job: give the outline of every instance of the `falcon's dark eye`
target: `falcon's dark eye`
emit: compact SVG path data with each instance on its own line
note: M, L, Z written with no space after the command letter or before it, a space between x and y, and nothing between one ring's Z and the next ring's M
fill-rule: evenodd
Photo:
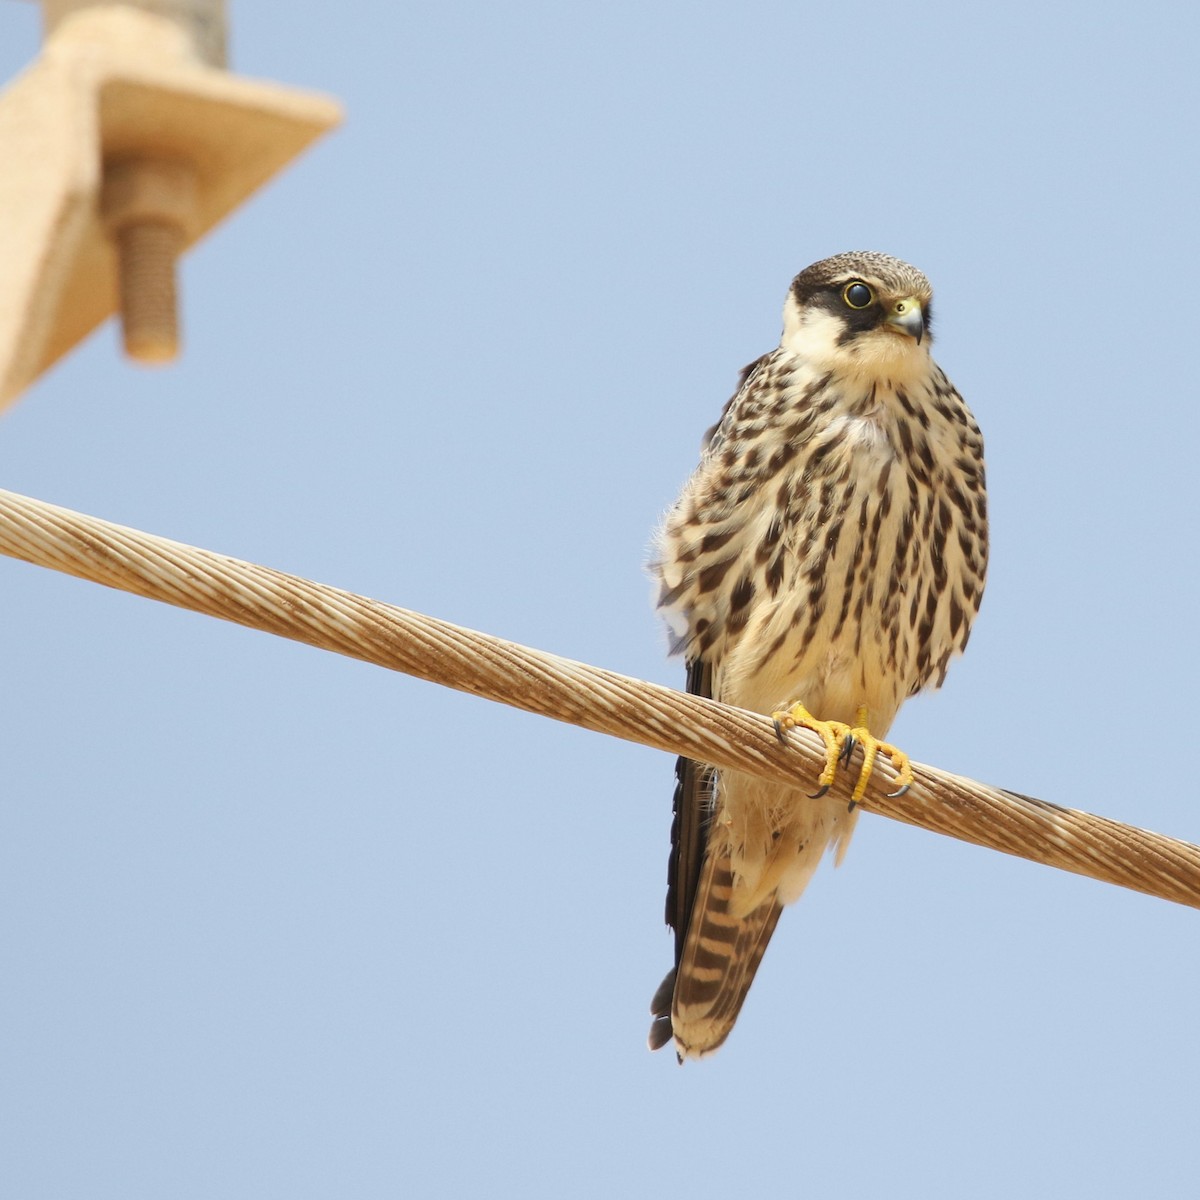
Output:
M875 297L871 287L860 281L854 281L847 285L843 292L843 298L848 307L857 310L865 309L874 302Z

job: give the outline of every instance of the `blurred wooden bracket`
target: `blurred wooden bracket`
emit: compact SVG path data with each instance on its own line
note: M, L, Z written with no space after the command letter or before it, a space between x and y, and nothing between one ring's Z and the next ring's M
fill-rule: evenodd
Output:
M116 310L121 309L126 352L142 363L170 361L178 349L174 263L179 256L342 117L339 104L327 96L231 75L225 68L225 0L42 0L45 40L41 56L0 95L0 400L2 408Z

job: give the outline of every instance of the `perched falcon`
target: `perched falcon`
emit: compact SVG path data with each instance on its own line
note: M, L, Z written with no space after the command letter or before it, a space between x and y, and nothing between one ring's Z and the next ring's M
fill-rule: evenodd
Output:
M988 559L983 437L966 405L930 354L930 286L924 275L903 261L875 252L849 252L818 262L795 277L786 301L781 345L746 368L735 394L705 441L701 461L660 529L652 570L660 585L658 602L687 661L688 691L776 717L778 729L800 725L818 731L826 742L827 766L816 785L792 789L684 759L678 761L666 916L675 933L675 965L652 1000L651 1049L674 1039L679 1058L704 1056L725 1042L784 906L799 898L828 846L842 859L856 822L855 803L825 795L837 769L860 743L864 757L853 799L861 798L877 752L891 754L902 784L911 777L907 757L882 741L906 697L943 682L950 658L964 648L981 599Z

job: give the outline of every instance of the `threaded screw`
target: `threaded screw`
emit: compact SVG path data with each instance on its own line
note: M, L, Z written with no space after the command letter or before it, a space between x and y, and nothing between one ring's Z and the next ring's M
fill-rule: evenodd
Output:
M179 350L179 327L175 264L184 247L195 204L195 171L188 163L135 159L105 163L101 212L117 252L119 302L125 351L131 358L146 365L173 361Z

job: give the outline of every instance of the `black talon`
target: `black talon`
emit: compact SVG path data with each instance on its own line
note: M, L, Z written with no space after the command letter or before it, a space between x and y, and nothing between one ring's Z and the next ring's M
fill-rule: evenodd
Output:
M858 803L855 799L851 799L850 803L849 801L847 812L852 814Z
M824 797L828 792L831 785L828 784L820 786L817 792L809 795L809 799L818 799Z
M786 733L786 728L781 720L776 719L773 723L777 737L781 744L786 744L787 740Z
M904 796L910 789L911 784L906 784L902 787L893 793L887 793L887 798L899 798Z
M850 761L856 744L856 741L852 734L847 733L845 736L842 749L837 761L845 766L849 766Z

